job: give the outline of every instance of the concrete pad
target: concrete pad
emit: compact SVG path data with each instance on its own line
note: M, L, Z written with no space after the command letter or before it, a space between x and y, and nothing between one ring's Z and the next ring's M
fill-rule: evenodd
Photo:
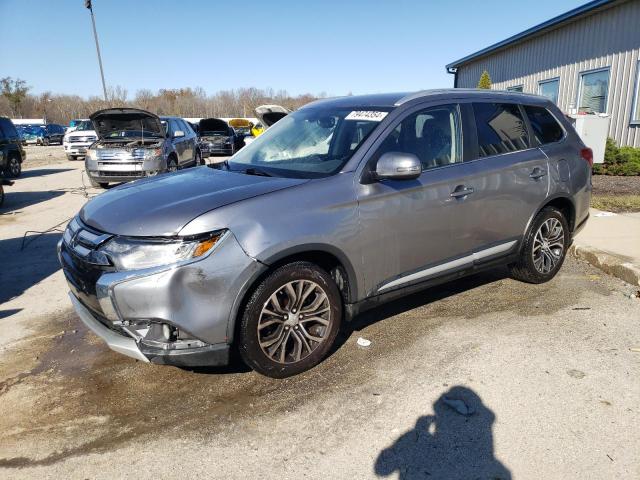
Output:
M591 209L590 218L585 227L576 237L570 252L577 257L585 260L608 273L634 285L640 285L640 213L623 213L610 215L595 209Z

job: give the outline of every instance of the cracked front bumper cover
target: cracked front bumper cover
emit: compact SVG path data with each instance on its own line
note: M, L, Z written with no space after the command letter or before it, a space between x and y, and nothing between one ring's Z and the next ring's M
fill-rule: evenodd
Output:
M225 344L221 345L210 345L196 348L175 350L150 347L133 339L120 334L110 329L94 317L91 311L86 308L70 291L69 296L76 312L84 324L107 344L109 348L119 353L143 362L183 367L204 366L221 366L229 364L230 346Z

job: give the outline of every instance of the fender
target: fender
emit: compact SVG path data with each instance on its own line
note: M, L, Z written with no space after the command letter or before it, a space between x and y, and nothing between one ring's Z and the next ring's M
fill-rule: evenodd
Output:
M314 252L322 252L327 253L337 258L346 271L348 282L349 292L349 298L352 301L357 301L359 288L358 287L359 280L352 263L348 257L338 248L333 245L322 243L305 243L284 249L264 259L258 258L257 260L269 266L273 265L285 258L295 255Z
M548 204L555 200L560 199L566 200L570 203L575 213L575 205L573 201L570 196L563 192L559 192L546 198L545 200L538 205L534 212L530 217L527 222L526 227L523 234L518 251L521 251L524 242L522 240L526 235L529 230L532 223L534 219L541 210ZM566 220L571 224L571 218ZM574 230L571 230L573 236ZM575 225L572 227L575 229Z

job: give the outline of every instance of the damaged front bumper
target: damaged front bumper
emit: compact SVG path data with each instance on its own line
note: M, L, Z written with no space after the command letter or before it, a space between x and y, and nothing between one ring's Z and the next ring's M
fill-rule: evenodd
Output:
M240 299L252 279L265 267L247 255L229 231L212 254L200 260L186 264L124 272L106 271L85 264L72 247L61 241L58 247L59 258L71 292L70 299L81 320L113 350L133 358L147 362L184 366L215 366L228 364L235 318Z

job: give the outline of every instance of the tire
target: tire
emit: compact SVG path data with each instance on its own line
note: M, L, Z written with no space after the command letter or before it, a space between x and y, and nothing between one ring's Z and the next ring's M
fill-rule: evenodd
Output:
M74 161L78 158L76 156L72 155L67 155L67 159L70 161Z
M167 172L176 172L178 169L177 159L173 156L170 156L167 161Z
M50 144L50 139L47 137L45 137L42 142L42 145L45 146L49 146Z
M16 178L20 176L21 172L21 163L19 158L14 154L9 159L7 164L6 173L10 178Z
M0 185L0 206L1 208L4 203L5 197L4 189L2 185Z
M238 350L245 363L259 374L274 378L283 378L298 374L315 366L323 360L333 345L342 320L342 298L335 283L327 272L310 262L295 262L278 268L261 282L251 296L244 309L239 323L238 336ZM318 313L312 317L304 318L303 312ZM303 301L299 304L300 296Z
M199 150L197 150L195 154L195 166L205 165L206 164Z
M525 237L519 260L509 266L512 277L523 282L537 284L547 282L555 276L563 264L570 239L570 234L567 220L561 211L553 207L545 207L535 217Z

